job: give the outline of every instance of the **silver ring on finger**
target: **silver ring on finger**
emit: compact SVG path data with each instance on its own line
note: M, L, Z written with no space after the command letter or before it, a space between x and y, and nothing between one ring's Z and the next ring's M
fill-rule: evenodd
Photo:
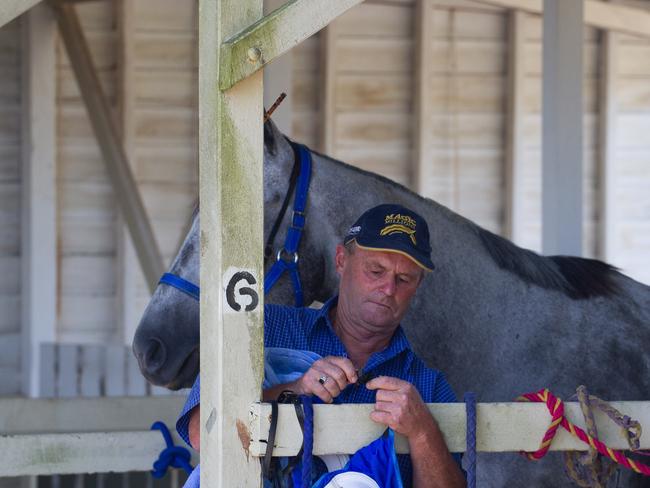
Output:
M318 378L318 382L322 385L324 385L329 378L327 375L322 375L322 376Z

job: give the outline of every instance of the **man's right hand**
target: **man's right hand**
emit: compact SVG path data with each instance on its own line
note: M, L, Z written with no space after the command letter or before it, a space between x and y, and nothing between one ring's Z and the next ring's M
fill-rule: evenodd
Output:
M321 399L324 403L331 403L349 384L357 382L358 376L353 364L348 358L332 356L328 356L314 362L307 372L297 380L291 383L270 388L264 392L264 400L275 399L282 391L290 390L299 395L314 395Z

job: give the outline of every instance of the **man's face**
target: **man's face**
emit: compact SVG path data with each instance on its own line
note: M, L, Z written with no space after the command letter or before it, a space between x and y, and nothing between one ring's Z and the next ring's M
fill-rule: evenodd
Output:
M400 254L392 252L363 250L355 245L353 252L349 252L340 244L336 250L336 270L340 277L338 306L345 308L342 312L356 323L362 325L370 332L377 332L395 328L404 316L423 276L423 270L411 260Z

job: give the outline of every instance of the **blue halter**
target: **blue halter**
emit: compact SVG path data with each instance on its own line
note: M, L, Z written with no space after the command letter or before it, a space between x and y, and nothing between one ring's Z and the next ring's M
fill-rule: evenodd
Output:
M284 245L277 253L276 260L265 277L264 286L265 295L271 290L285 271L289 272L294 289L294 296L296 308L303 306L303 295L298 267L299 258L298 251L306 220L305 215L312 165L311 153L305 146L296 144L300 162L300 168L294 201L291 223L288 228ZM164 273L160 279L158 284L165 284L174 288L199 301L200 297L200 287L191 282L171 273Z

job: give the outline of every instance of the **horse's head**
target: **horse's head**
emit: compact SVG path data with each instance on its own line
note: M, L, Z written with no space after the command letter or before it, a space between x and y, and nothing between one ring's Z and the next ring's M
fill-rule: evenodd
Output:
M156 289L137 328L133 342L133 350L143 374L151 383L173 389L191 386L199 368L199 304L197 300L173 287L162 283ZM288 186L288 180L294 158L291 146L273 123L269 121L264 126L264 164L265 236L269 233L272 219L265 216L274 216L281 204ZM191 227L181 247L170 268L169 273L195 284L199 284L199 213L197 209L194 213Z

